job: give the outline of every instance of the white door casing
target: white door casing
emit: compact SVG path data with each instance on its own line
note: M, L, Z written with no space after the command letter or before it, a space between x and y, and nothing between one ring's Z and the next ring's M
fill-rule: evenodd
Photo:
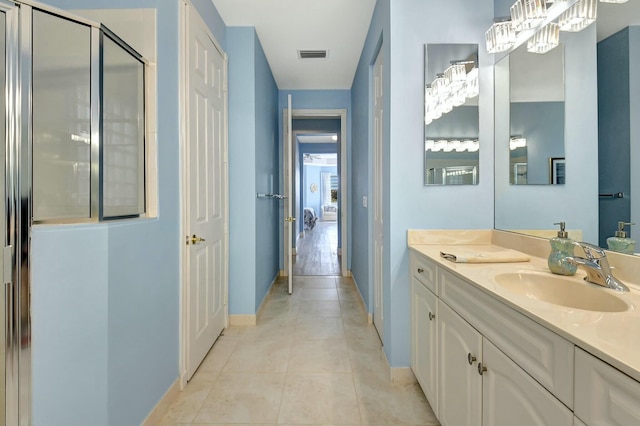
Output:
M384 243L383 238L384 234L383 207L383 102L383 54L381 49L374 63L373 84L374 103L373 128L374 145L373 166L373 251L373 274L374 298L373 323L382 341L384 342L383 301L383 281Z
M184 259L186 295L186 337L186 379L190 379L227 323L226 291L227 287L228 231L227 118L227 59L193 6L188 5L186 16L187 43L186 48L186 94L185 195Z

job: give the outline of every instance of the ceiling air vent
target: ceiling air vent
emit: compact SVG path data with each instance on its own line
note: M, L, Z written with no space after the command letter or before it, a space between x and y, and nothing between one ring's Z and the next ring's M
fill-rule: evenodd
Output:
M300 59L311 59L326 58L328 53L327 50L298 50L298 55Z

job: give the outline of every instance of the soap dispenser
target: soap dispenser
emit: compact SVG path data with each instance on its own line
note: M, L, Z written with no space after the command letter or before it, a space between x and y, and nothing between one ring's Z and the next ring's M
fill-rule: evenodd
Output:
M560 225L560 231L558 231L557 235L558 236L550 239L551 251L548 258L548 264L549 268L554 274L565 275L574 275L578 267L566 261L566 258L570 256L574 256L574 252L575 242L568 238L568 234L565 230L565 222L558 222L553 225Z
M633 254L635 247L635 240L627 237L627 234L623 228L627 225L635 225L632 223L627 223L620 221L618 224L618 229L615 233L615 236L607 238L607 243L609 250L627 254Z

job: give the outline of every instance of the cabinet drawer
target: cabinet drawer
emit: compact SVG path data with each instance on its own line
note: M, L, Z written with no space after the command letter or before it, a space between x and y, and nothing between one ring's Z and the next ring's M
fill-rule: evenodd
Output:
M437 266L436 264L421 256L412 253L410 259L411 276L412 275L430 289L434 294L438 295L436 282L437 276Z
M443 269L439 269L439 286L441 299L450 306L543 386L569 407L573 407L574 346L568 341L504 304L496 300L471 284Z
M575 395L575 414L586 424L591 426L606 425L640 425L640 383L602 361L594 357L580 348L576 348L575 359L576 364Z

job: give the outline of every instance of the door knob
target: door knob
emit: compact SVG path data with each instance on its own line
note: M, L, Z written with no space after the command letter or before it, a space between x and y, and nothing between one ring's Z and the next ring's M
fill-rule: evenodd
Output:
M203 238L199 237L195 234L194 233L191 237L187 236L186 239L186 243L187 245L192 244L194 245L200 242L202 242L207 241Z
M482 374L487 371L487 368L482 363L478 363L478 372L480 375L484 375Z
M435 314L434 314L431 312L429 312L428 316L430 321L431 321L436 318Z
M471 365L476 361L476 357L471 354L472 353L468 353L468 361L469 365Z
M422 273L425 271L421 268L419 268L418 267L417 272L421 274Z

